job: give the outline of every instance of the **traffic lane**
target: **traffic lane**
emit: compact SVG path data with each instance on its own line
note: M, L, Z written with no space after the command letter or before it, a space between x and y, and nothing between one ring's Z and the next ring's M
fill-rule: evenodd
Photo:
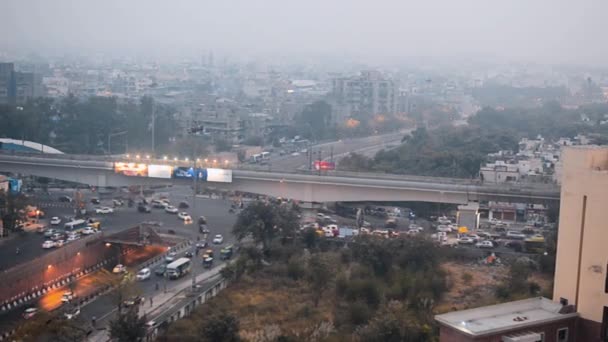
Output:
M161 261L151 266L152 273L151 278L141 281L136 281L134 285L135 290L132 292L141 295L145 300L146 305L149 298L154 296L162 291L166 288L168 292L173 292L175 288L186 282L192 282L192 274L196 278L200 279L210 270L203 267L200 258L193 258L191 275L177 280L170 280L164 277L155 276L153 270L165 261ZM108 320L117 309L117 297L115 293L107 293L81 309L81 316L85 321L90 322L94 317L98 322L104 319ZM218 267L226 262L216 257L217 263L214 264L214 267ZM178 257L184 256L186 250L178 253Z
M43 310L50 311L54 310L60 307L64 304L61 300L64 293L71 290L76 296L75 300L93 294L100 287L116 281L117 277L109 272L96 271L78 279L72 284L57 288L44 294L37 303L37 307Z

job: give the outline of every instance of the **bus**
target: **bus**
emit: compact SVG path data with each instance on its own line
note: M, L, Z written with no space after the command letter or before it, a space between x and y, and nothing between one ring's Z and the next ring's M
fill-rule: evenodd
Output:
M86 228L89 224L84 220L80 219L76 219L76 220L71 221L64 224L64 229L67 231L74 231Z
M188 258L180 258L167 265L166 269L166 273L169 279L177 279L189 273L191 268L191 260Z
M542 236L532 236L534 237L526 238L524 241L524 247L527 253L535 253L540 254L544 253L546 249L545 238Z
M266 160L270 159L270 152L262 152L261 155L261 159Z

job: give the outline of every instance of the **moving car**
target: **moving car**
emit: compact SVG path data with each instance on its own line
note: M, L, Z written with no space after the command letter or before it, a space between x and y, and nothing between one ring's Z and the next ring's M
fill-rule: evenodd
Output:
M170 252L165 256L165 260L168 264L169 263L175 260L177 256L177 253L175 252Z
M520 240L522 240L526 238L526 235L522 233L515 231L508 231L506 235L507 237L508 238Z
M71 300L75 298L75 294L71 291L67 291L63 293L61 300L64 303L70 302Z
M138 212L145 213L151 213L151 208L148 206L142 203L141 202L138 206Z
M61 223L61 219L58 217L52 217L50 221L50 224L54 226L59 225Z
M80 235L78 234L70 234L67 239L67 242L75 241L79 239L80 237Z
M437 231L439 232L443 232L448 233L452 232L452 228L448 225L438 225L437 227Z
M126 266L125 266L121 264L117 264L113 269L113 271L112 272L116 274L125 273L127 270Z
M186 212L179 212L177 217L184 221L191 221L192 219L190 215Z
M85 235L91 235L96 233L98 231L96 230L91 227L86 227L86 228L82 230L82 234Z
M462 237L457 240L458 244L466 244L471 245L475 243L475 242L472 238L468 237L464 236L466 237Z
M80 309L79 307L75 307L75 308L69 310L64 313L64 317L68 320L70 320L80 315Z
M59 202L65 202L70 203L74 200L69 196L61 196L58 198Z
M23 316L23 318L27 319L31 319L33 317L38 313L38 310L39 309L31 307L33 308L28 308L24 311Z
M108 207L99 207L101 208L96 208L95 211L96 214L109 214L114 212L112 208Z
M55 234L59 232L55 229L49 229L44 232L44 236L48 238L52 237Z
M197 242L195 246L197 250L198 249L206 248L208 245L207 241L203 240L198 242Z
M487 240L483 241L481 241L475 244L476 247L479 248L493 248L494 246L492 242Z
M66 242L65 240L61 239L56 241L55 242L55 247L62 247Z
M144 297L138 296L134 296L124 301L123 304L125 307L129 307L134 305L138 305L144 302Z
M156 267L154 271L155 275L160 276L164 276L164 275L166 271L166 265L164 264L162 264L157 267Z
M113 204L115 207L119 207L124 205L124 202L121 200L117 199L113 199Z
M180 202L178 206L180 209L184 209L189 208L189 204L187 202L183 201L181 202Z
M42 244L42 248L44 249L48 249L56 247L55 246L55 242L51 241L52 240L48 240L46 241Z
M213 242L215 244L221 244L223 243L223 239L224 239L222 235L220 234L218 234L214 237Z
M231 258L233 254L233 246L226 246L220 250L220 259L223 260L227 260Z
M171 214L176 214L178 213L178 209L176 207L169 205L165 207L165 212Z
M148 268L143 268L138 272L136 276L137 280L138 280L142 281L150 278L151 274L151 270Z
M101 203L99 199L97 198L91 198L90 202L93 204L96 204L97 205Z
M205 225L207 224L207 220L205 216L200 216L198 220L198 224L201 225Z

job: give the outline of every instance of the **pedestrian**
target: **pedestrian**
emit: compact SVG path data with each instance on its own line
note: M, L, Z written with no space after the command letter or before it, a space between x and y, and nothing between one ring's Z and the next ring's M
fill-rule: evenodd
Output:
M150 302L150 307L154 306L153 305L153 299L151 296L149 300Z
M157 281L155 285L155 290L158 291L159 289L159 284Z
M91 325L92 323L93 328L96 328L96 316L93 316L91 320Z

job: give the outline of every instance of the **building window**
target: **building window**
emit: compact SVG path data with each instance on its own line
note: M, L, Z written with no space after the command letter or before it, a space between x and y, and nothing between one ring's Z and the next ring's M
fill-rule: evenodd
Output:
M561 328L557 330L557 337L556 341L559 342L567 342L568 340L568 328Z

